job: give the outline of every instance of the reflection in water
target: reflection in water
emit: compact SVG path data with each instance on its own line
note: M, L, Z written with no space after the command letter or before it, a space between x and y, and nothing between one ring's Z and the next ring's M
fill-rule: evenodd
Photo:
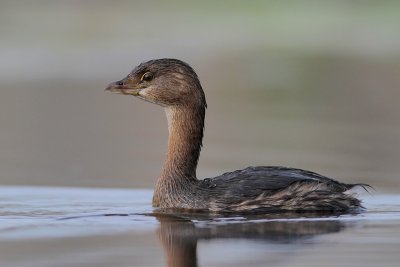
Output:
M168 214L153 214L161 224L157 233L166 254L167 262L167 267L191 267L198 266L197 261L197 244L198 240L204 239L208 240L213 239L229 238L255 240L271 243L292 243L321 234L339 232L346 226L338 220L295 220L301 218L305 218L303 213L301 217L297 214L290 215L269 217L263 216L240 217L233 220L226 218L220 220L201 218L192 216L180 217ZM309 217L315 217L311 215Z
M161 224L160 228L157 230L157 234L161 242L167 257L167 266L172 267L172 266L181 267L197 266L197 244L198 236L194 224L189 220L177 218L173 216L163 215L156 215L157 218Z

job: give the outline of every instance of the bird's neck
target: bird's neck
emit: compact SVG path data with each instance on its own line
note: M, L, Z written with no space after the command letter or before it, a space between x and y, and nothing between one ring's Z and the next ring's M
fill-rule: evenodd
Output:
M166 113L168 121L169 136L167 153L161 173L160 177L157 182L153 198L153 206L168 206L177 199L180 191L190 188L197 180L196 175L196 169L202 144L205 110L205 106L197 107L192 107L180 106L178 107L170 107L166 108Z
M178 107L170 107L166 108L166 113L168 121L168 126L169 134L167 155L163 167L160 179L175 180L196 180L196 170L202 143L205 111L204 107L192 107L180 106Z

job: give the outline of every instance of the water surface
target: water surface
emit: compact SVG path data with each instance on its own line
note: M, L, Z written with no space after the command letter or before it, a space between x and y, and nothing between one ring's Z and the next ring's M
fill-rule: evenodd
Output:
M212 266L294 266L396 266L400 258L400 195L362 195L367 212L358 214L317 216L311 215L276 214L252 216L210 216L198 214L166 214L155 212L151 207L152 190L93 189L37 187L0 187L0 264L6 266Z

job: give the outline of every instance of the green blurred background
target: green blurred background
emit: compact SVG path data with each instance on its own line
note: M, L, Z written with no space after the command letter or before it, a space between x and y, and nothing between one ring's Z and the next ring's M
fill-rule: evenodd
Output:
M400 1L134 1L1 1L0 8L0 185L88 186L95 187L152 187L159 173L166 147L167 130L165 117L161 108L131 97L108 94L102 91L109 82L122 78L139 63L153 58L172 57L186 61L196 69L205 90L209 106L206 118L206 135L198 172L199 177L212 177L224 172L252 165L282 165L313 170L344 181L370 183L379 191L399 192L400 162Z

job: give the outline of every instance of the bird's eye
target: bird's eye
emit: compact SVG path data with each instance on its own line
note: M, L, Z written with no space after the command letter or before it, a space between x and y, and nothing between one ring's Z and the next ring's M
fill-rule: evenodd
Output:
M153 78L153 74L151 72L147 72L143 74L141 78L141 81L151 81Z

